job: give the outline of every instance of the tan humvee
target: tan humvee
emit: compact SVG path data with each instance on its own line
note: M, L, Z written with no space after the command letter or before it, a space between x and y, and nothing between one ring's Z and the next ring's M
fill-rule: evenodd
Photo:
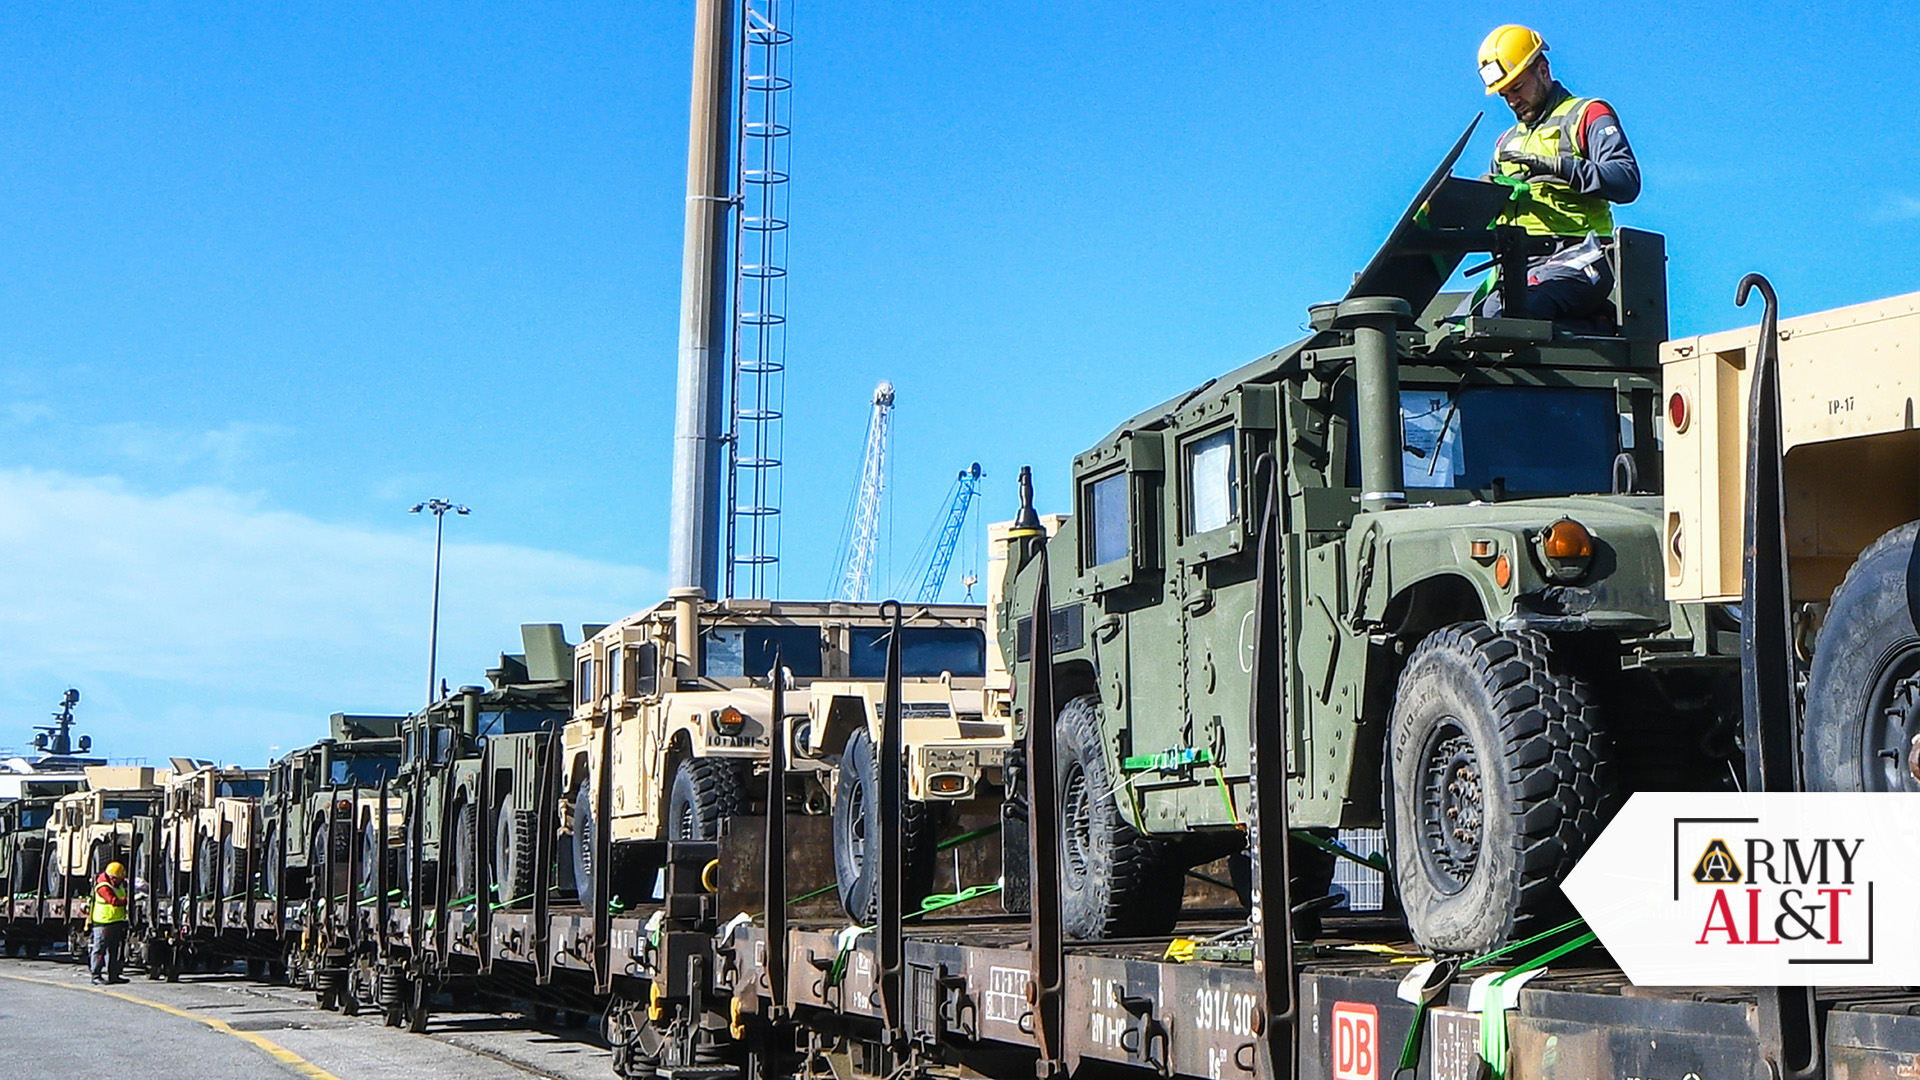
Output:
M261 868L253 850L260 800L264 796L269 770L217 766L210 762L174 757L171 776L166 780L160 827L163 872L170 895L203 899L230 898L245 894L250 876Z
M162 798L162 787L170 774L147 767L119 766L93 766L86 768L88 788L60 797L48 822L45 867L45 897L56 900L65 893L77 899L87 897L91 882L110 862L121 861L137 891L144 891L145 844L152 842L154 824Z
M575 652L575 708L564 737L568 797L564 808L577 880L584 894L593 873L582 857L592 846L577 839L591 834L601 754L610 753L609 838L616 847L643 841L714 838L725 817L764 809L764 781L758 781L775 730L787 739L795 774L786 796L789 807L815 814L830 809L835 769L856 731L877 744L888 625L878 604L744 600L714 602L680 596L594 632ZM908 605L904 608L906 689L903 704L911 792L916 799L962 800L996 794L1008 728L1004 716L988 713L985 609L977 605ZM783 725L773 722L768 677L776 647L792 677ZM613 877L621 880L623 863L616 849Z
M1799 647L1807 678L1802 752L1805 782L1812 789L1920 791L1920 631L1914 626L1920 596L1913 596L1920 514L1920 292L1779 321L1779 341L1786 543ZM1737 605L1742 593L1743 501L1751 365L1760 329L1751 327L1668 342L1662 346L1664 385L1665 556L1669 599Z

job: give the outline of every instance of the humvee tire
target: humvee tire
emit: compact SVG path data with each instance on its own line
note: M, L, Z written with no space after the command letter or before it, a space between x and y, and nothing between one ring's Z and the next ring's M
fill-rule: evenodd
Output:
M1802 742L1806 787L1816 791L1920 792L1920 781L1910 768L1914 738L1920 735L1920 542L1920 522L1908 522L1883 535L1865 549L1834 592L1816 644L1807 689Z
M528 899L533 890L535 814L530 811L514 811L508 805L508 801L504 796L495 816L494 857L495 875L499 892L495 902L508 905Z
M879 859L877 831L873 825L879 813L877 749L864 724L853 731L842 753L832 806L833 852L839 898L846 913L860 925L873 925L878 919L879 897L875 864ZM905 799L902 848L904 865L902 893L904 911L916 910L923 899L932 892L936 867L936 850L931 809L926 802ZM903 792L906 764L901 762Z
M734 761L717 758L688 757L681 760L675 768L669 795L666 837L670 840L719 840L721 823L725 818L745 812L748 802L740 769Z
M595 849L595 831L599 824L593 819L596 797L592 783L579 783L571 799L571 832L561 839L568 849L561 857L562 870L570 873L572 886L581 904L591 906L595 892L594 874L600 869L594 865Z
M1600 832L1616 797L1612 748L1591 688L1558 664L1547 637L1535 631L1500 632L1476 622L1440 628L1419 643L1403 669L1389 722L1388 839L1395 888L1414 938L1437 952L1477 954L1546 926L1567 907L1557 885Z
M451 856L447 853L443 843L442 860L451 862L453 899L456 904L475 900L478 889L477 866L477 824L472 803L462 802L455 812Z
M1056 721L1063 930L1070 938L1093 940L1156 935L1169 931L1178 918L1185 884L1184 869L1170 862L1166 843L1136 831L1120 811L1114 795L1117 784L1109 773L1103 750L1097 697L1088 694L1069 701Z

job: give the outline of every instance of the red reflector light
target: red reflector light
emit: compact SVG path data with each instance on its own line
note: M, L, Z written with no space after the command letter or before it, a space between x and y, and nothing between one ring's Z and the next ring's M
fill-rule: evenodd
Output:
M1676 391L1670 395L1668 403L1668 416L1672 429L1677 433L1686 431L1690 419L1690 415L1686 399L1682 393Z

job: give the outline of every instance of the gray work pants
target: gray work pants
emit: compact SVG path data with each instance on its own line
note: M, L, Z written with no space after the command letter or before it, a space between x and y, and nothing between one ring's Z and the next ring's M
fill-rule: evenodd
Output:
M89 956L89 971L96 978L104 977L110 982L120 981L124 958L124 950L128 924L122 921L105 924L96 924L92 926Z
M1603 247L1597 239L1589 237L1551 254L1530 258L1528 265L1527 310L1523 317L1569 325L1571 331L1599 329L1585 324L1611 323L1611 313L1608 307L1614 285L1613 275ZM1503 314L1500 294L1497 290L1482 300L1476 314L1486 317L1498 317Z

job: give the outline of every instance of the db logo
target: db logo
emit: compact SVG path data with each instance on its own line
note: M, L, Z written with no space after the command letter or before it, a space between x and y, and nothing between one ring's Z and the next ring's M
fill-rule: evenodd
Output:
M1378 1080L1378 1017L1376 1008L1368 1004L1336 1002L1332 1008L1331 1055L1331 1072L1333 1080Z

